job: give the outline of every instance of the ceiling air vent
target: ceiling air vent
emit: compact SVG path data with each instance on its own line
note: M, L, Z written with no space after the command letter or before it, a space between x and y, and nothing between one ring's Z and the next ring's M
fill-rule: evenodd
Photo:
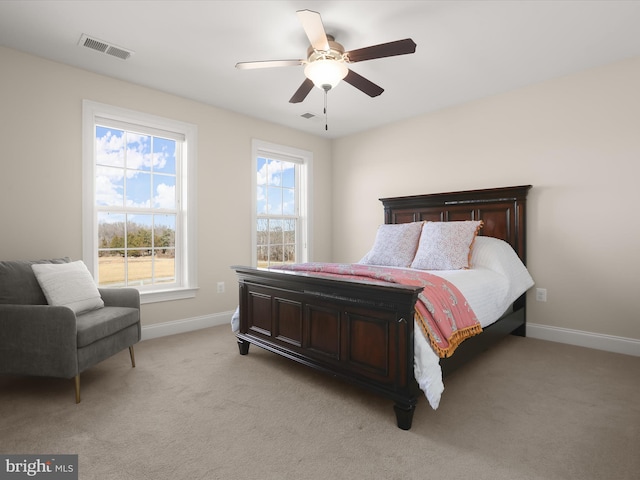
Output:
M78 45L85 47L125 60L129 58L134 52L95 38L90 37L83 33L78 43Z

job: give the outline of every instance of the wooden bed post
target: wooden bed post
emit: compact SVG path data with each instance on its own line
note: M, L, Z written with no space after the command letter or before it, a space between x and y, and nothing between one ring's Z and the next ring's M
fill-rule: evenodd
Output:
M413 417L415 409L415 405L405 407L395 404L394 409L396 416L397 421L397 425L400 429L407 430L411 429Z

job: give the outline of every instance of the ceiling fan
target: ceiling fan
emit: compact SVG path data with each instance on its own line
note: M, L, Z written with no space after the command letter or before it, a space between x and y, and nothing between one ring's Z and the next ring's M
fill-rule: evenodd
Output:
M236 63L236 69L251 69L305 65L304 71L306 79L290 99L289 103L300 103L307 97L314 85L326 92L335 87L342 79L371 97L375 97L381 94L384 89L348 68L348 64L380 58L415 53L416 43L410 38L363 48L345 52L343 46L335 41L333 36L326 34L320 14L309 10L301 10L296 12L311 45L308 49L306 59L294 60L281 60L246 62Z

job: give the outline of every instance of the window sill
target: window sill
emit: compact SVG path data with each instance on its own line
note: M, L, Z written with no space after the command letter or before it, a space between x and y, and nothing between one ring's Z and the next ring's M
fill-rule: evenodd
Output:
M152 291L140 292L140 300L141 304L145 304L169 301L186 299L195 297L198 287L186 288L167 290L159 291Z

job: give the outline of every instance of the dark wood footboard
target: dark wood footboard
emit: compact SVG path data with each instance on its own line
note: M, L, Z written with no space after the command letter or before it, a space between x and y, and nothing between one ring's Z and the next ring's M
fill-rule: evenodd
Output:
M398 285L391 286L331 279L316 276L236 266L240 287L240 329L237 335L240 354L247 354L251 343L339 378L366 388L393 400L399 428L409 429L419 392L414 380L413 367L414 347L413 340L414 328L413 313L418 294L423 288Z

